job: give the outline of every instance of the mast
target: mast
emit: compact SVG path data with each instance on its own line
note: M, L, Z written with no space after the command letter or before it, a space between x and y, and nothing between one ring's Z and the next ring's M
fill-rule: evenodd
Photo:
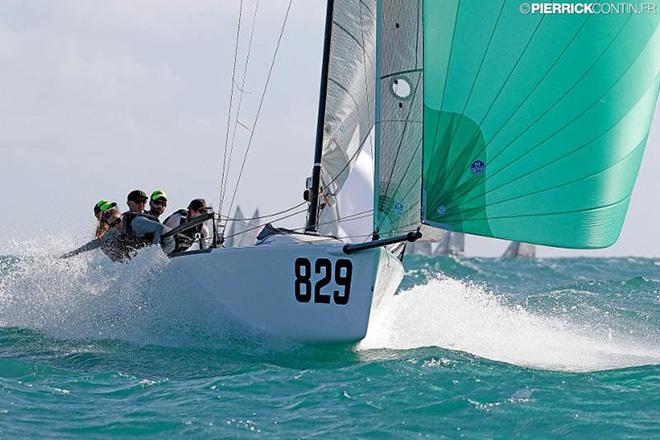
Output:
M334 0L328 0L326 14L323 55L317 125L316 140L312 178L312 185L309 195L310 206L309 204L308 222L306 228L306 232L316 233L318 230L318 216L322 153L323 143L324 121L327 97L327 88L330 54L330 47L332 31Z

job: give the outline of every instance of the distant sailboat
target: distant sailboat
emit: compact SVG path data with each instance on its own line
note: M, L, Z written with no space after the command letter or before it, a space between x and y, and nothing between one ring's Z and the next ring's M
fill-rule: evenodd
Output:
M536 258L536 246L532 244L517 242L519 241L513 241L502 255L501 258L527 258L531 259Z
M226 237L224 243L224 247L236 247L235 243L236 243L245 227L243 222L244 216L240 207L237 204L233 217L229 222L229 225L227 229Z
M437 255L461 256L464 254L465 240L465 235L461 233L451 232L447 232L443 238L443 240L438 244L438 248Z
M247 225L247 229L244 234L242 234L243 239L241 242L240 246L253 246L256 242L257 237L261 229L260 226L260 215L257 207Z
M419 241L412 243L406 245L406 254L411 255L438 256L463 256L465 244L465 234L447 231L442 231L441 238L436 241Z
M228 228L227 237L224 243L224 247L240 247L251 246L255 244L256 238L259 232L259 209L257 208L251 218L246 220L239 205L237 206L233 217Z

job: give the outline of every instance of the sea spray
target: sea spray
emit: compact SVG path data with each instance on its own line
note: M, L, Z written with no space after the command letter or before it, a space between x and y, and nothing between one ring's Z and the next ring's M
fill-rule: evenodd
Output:
M176 265L157 248L142 249L137 256L127 263L113 263L100 253L94 252L64 260L51 256L1 257L5 267L0 276L0 326L37 330L52 337L67 339L116 339L146 344L219 346L238 339L238 344L244 344L246 339L253 338L255 333L234 320L230 314L202 288L179 271Z
M612 331L603 334L594 330L608 316L592 316L592 322L576 322L563 317L529 311L522 305L515 305L477 285L441 276L384 300L371 317L368 335L358 346L359 350L382 348L395 349L408 349L431 346L463 351L486 358L534 368L569 371L590 371L660 363L660 349L657 344L641 342L620 334L613 336Z

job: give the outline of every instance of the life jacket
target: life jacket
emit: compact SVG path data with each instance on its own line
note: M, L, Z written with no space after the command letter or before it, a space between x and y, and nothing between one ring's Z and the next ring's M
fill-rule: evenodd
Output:
M149 233L139 237L138 237L132 227L133 220L138 217L143 217L158 222L157 218L148 214L132 212L127 212L122 215L123 231L116 246L113 246L114 250L119 254L123 254L128 258L134 254L139 249L151 245L154 239L154 233Z
M177 234L174 236L175 244L175 248L173 252L181 252L185 251L192 246L196 237L202 230L202 226L201 224ZM180 225L185 224L188 220L188 211L185 209L181 209L168 216L164 223L168 223L169 219L176 215L180 216Z

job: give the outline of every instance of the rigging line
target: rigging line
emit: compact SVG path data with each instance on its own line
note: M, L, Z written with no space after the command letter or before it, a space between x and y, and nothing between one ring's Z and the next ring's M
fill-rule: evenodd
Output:
M335 220L327 221L318 225L324 225L337 223L338 224L342 222L348 222L357 220L371 216L374 210L370 210L368 211L364 211L360 213L356 213L342 217Z
M243 0L241 0L240 3L239 15L236 33L235 48L234 58L232 72L232 84L231 88L229 106L227 120L226 136L224 150L220 186L221 184L221 189L218 202L220 207L222 203L222 194L225 178L227 153L227 149L229 142L229 134L231 122L231 117L235 84L236 65L238 56L240 35L242 15L243 5Z
M258 123L265 97L272 74L274 66L286 25L293 0L289 0L288 6L286 12L273 56L259 104L251 132L245 152L238 177L236 183L229 208L229 212L231 212L243 173L248 154L250 149L257 123Z
M370 212L354 217L350 218L346 217L335 221L328 222L325 224L330 224L335 223L339 224L340 223L346 223L354 221L363 219L372 216L372 212Z
M319 224L320 225L324 225L338 223L345 221L351 221L367 217L373 213L373 209L369 209L371 210L367 210L339 217L336 219L327 221ZM296 228L292 230L305 229L303 228Z
M250 225L250 223L246 221L243 221L246 219L242 219L232 218L230 219L228 219L228 221L232 221L236 223L239 223L245 225Z
M373 213L373 209L369 209L371 210L367 210L347 215L336 219L337 220L332 220L321 223L318 225L326 225L330 224L339 223L343 221L352 221L367 217ZM299 228L294 228L290 230L296 231L305 229L305 227L301 227Z
M248 218L244 218L241 220L257 220L272 217L291 211L304 205L308 202L304 201L300 203L287 209L277 212L271 214L261 215L257 217Z
M369 217L371 214L369 213L355 218L343 220L336 220L320 223L319 222L319 226L324 225L334 224L336 223L338 224L343 221L344 222L348 222L358 220ZM292 229L290 230L297 231L304 231L304 226L303 228L298 228ZM373 234L371 233L365 235L371 236Z
M230 238L235 236L240 235L259 228L265 226L265 223L263 223L258 225L231 235L224 237L224 239ZM306 213L308 211L306 207L305 209L301 210L295 212L279 218L272 221L271 223L273 223L278 222L287 218L289 218L302 213Z
M317 240L320 241L330 241L334 238L340 240L342 240L352 238L365 238L372 237L374 233L367 233L369 234L364 234L346 235L326 236L327 238L324 240ZM302 228L296 228L298 229L293 229L292 231L296 232Z
M240 91L241 93L249 95L253 93L249 91L242 88L237 84L235 84L236 89Z
M370 234L360 234L341 236L337 236L338 239L342 240L352 238L361 238L372 237L373 235L373 233L368 233Z
M245 124L241 122L237 119L236 122L237 125L239 125L245 129L249 132L250 131L250 127ZM230 153L230 157L229 161L231 161L231 151Z
M226 187L229 176L229 170L231 166L231 162L235 145L236 133L238 124L239 124L250 132L250 128L239 121L240 114L243 98L243 89L245 88L245 84L251 52L255 28L256 26L256 20L259 7L259 0L256 0L252 21L250 34L244 67L241 82L241 86L237 88L242 92L239 97L239 101L237 107L235 124L233 130L229 155L227 162L227 173L223 185L223 190L221 198L221 203L218 210L221 211L226 193Z
M220 220L226 220L224 225L222 226L225 230L230 221L254 220L258 220L272 217L283 214L298 208L306 204L308 202L304 201L289 208L274 213L262 215L258 216L260 217L243 218L239 220L228 216L223 216L219 214L219 216L224 217Z

